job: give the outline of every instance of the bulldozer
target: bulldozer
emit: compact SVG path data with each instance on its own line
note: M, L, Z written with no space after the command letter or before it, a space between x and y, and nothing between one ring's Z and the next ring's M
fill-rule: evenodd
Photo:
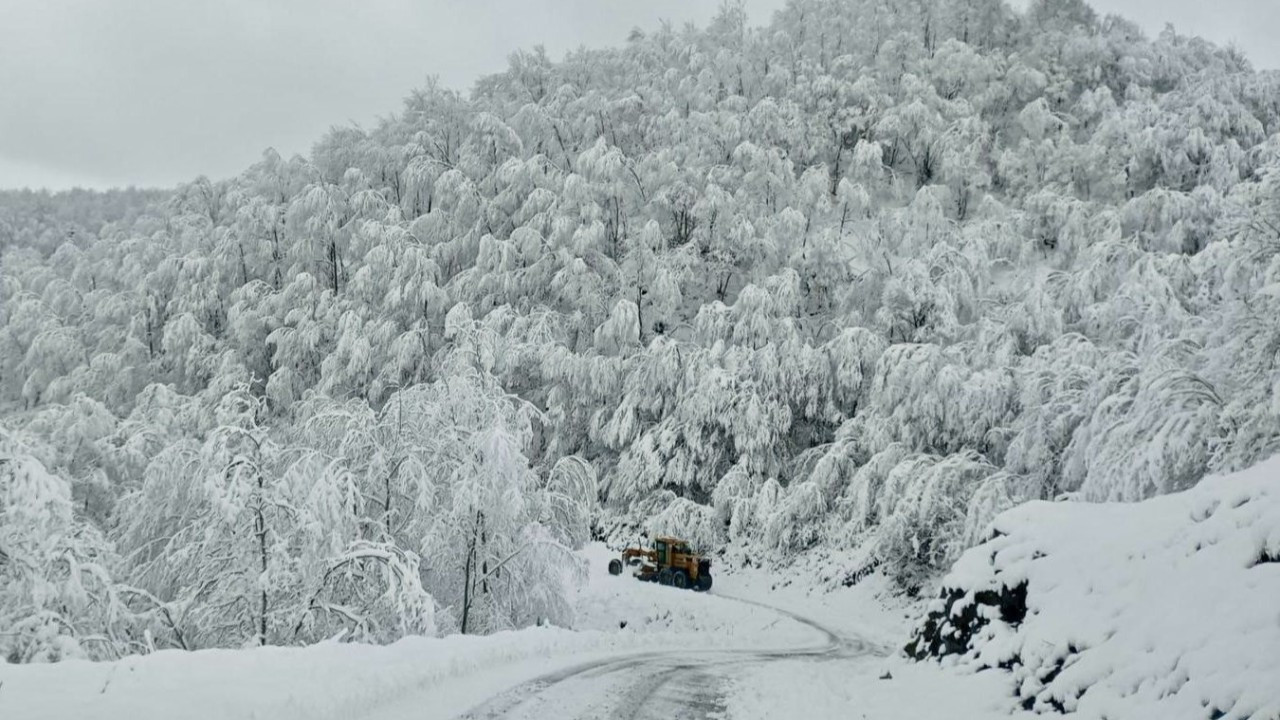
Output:
M693 552L687 541L669 536L659 536L654 539L653 548L627 547L621 553L621 557L610 560L608 570L611 575L620 575L626 565L637 567L632 575L638 579L695 591L708 591L712 585L710 570L711 560Z

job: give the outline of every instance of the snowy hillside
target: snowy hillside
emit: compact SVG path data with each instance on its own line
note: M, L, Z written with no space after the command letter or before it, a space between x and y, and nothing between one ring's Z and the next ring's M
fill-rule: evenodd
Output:
M1030 503L1001 515L994 524L995 538L967 552L943 581L944 591L912 649L922 655L959 653L965 665L1012 668L1017 695L1027 709L1071 711L1083 718L1280 718L1280 459L1279 455L1244 472L1210 478L1190 490L1133 504Z

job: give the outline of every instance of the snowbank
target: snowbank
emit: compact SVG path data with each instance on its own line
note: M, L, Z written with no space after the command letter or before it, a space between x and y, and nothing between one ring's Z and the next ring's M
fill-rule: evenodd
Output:
M402 713L381 711L411 707L415 718L448 717L511 685L600 655L689 648L695 636L698 648L775 648L819 645L826 638L805 625L762 608L721 598L607 575L605 565L612 554L600 545L585 550L592 563L588 582L578 595L575 629L543 627L479 636L408 638L387 646L329 643L300 648L269 647L238 650L166 651L109 662L72 661L42 665L0 665L0 717L28 720L82 718L225 720L230 718L315 719Z
M408 638L388 646L327 643L303 648L257 648L241 650L164 651L108 663L73 661L44 665L0 665L0 718L126 718L308 718L349 717L410 690L431 687L443 681L498 664L600 649L611 645L610 638L551 628L539 628L484 636L454 636L436 639Z
M1246 471L1209 478L1187 491L1132 504L1030 503L1002 514L994 523L996 538L967 552L944 580L944 599L932 604L934 628L922 628L919 643L935 654L959 653L965 666L1012 668L1019 698L1027 709L1073 711L1083 718L1169 719L1174 718L1280 718L1280 460L1278 456ZM1025 609L1016 605L1025 585ZM959 628L976 617L966 633Z

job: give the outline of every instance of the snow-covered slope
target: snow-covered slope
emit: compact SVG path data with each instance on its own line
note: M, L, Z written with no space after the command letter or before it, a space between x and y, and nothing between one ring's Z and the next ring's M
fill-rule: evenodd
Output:
M967 552L944 580L943 598L933 603L935 633L924 632L923 646L932 641L934 654L947 654L947 640L964 644L963 664L1012 667L1019 697L1028 708L1074 711L1083 718L1280 718L1280 459L1279 455L1246 471L1212 477L1186 491L1133 504L1031 503L1002 514L994 524L995 538ZM1025 584L1025 619L1016 621L1023 610L1016 591Z

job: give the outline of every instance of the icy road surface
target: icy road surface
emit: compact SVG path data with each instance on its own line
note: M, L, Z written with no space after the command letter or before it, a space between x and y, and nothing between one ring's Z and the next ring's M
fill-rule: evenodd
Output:
M699 633L692 633L688 649L637 654L588 662L523 683L464 714L468 720L536 720L544 718L616 718L625 720L726 718L726 700L733 680L747 668L782 660L807 659L817 661L864 655L872 651L868 645L857 638L846 638L814 621L779 609L765 609L810 628L823 640L820 644L762 650L745 649L712 651L698 650ZM762 605L743 600L719 598L723 601ZM662 592L685 593L673 588L662 588Z

